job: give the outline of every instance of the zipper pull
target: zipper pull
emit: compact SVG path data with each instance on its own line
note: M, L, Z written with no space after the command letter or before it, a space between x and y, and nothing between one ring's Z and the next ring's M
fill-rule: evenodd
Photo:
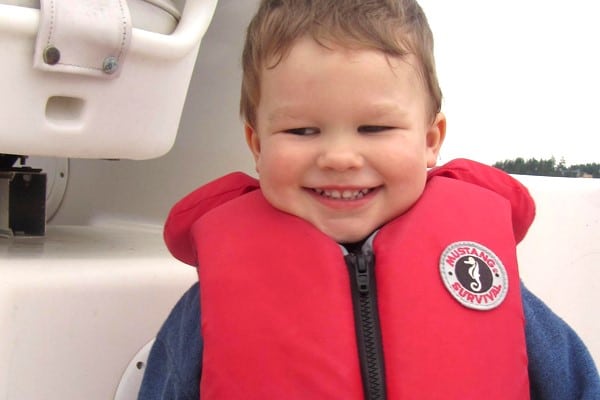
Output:
M369 272L369 260L368 258L370 254L361 254L359 255L353 254L357 284L358 291L361 295L365 295L369 294L371 287Z
M370 269L373 262L373 254L369 252L370 253L363 253L359 254L351 253L345 256L347 263L351 265L355 276L358 293L362 296L367 295L371 292L371 279L370 277L371 273Z

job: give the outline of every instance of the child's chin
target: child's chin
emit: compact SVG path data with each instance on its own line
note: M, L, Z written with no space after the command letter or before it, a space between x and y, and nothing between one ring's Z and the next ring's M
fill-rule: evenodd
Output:
M364 230L358 230L354 231L347 229L339 231L324 232L336 242L343 244L348 244L357 243L362 241L366 239L371 233L371 231Z

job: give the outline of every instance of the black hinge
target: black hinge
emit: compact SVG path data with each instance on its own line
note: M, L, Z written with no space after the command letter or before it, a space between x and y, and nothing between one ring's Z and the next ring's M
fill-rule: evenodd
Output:
M369 252L360 254L351 253L345 256L346 263L349 269L351 285L361 372L365 397L366 400L386 400L385 376L381 334L377 302L374 268L375 264L373 254Z

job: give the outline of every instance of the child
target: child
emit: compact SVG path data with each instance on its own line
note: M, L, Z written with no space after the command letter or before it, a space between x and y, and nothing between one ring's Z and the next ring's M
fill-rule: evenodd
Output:
M263 0L248 29L244 52L241 108L247 143L255 158L259 181L239 173L223 177L193 192L174 207L165 226L165 241L176 258L198 267L199 281L180 300L159 333L148 363L139 399L481 399L600 399L599 377L587 349L569 328L519 283L515 248L533 220L535 205L524 187L503 172L462 159L434 169L446 132L433 56L433 40L424 14L415 0Z

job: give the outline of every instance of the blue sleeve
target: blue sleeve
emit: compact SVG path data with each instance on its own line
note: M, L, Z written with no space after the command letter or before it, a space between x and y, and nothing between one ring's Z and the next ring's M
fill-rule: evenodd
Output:
M586 347L576 333L545 304L522 285L522 295L526 324L526 338L529 361L529 374L532 400L600 400L600 378L592 357Z
M591 356L583 343L573 330L543 303L522 285L522 293L526 324L526 335L532 400L600 400L600 378ZM200 336L200 317L198 284L194 284L184 295L175 306L160 330L149 356L138 400L199 400L199 382L201 373L202 343Z
M198 284L196 282L182 297L175 306L159 331L148 358L146 368L137 400L199 400L199 383L201 372L202 348L202 341L200 335L200 312Z

